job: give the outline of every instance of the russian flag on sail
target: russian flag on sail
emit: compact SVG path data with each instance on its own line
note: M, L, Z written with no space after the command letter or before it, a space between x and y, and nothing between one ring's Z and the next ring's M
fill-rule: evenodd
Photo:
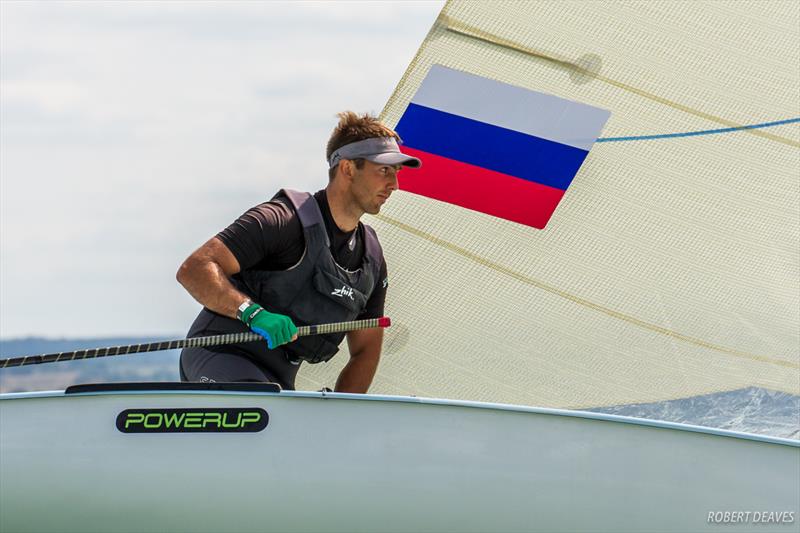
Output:
M396 130L404 142L402 152L421 158L424 166L418 170L403 172L399 175L400 189L540 229L544 228L610 116L609 111L440 66L434 64L396 126Z

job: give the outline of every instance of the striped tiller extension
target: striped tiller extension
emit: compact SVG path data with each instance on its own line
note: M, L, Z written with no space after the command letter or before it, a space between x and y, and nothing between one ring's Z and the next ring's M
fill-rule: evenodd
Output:
M141 344L88 349L66 352L24 356L0 359L0 369L19 366L111 356L177 349L189 347L202 347L260 341L264 340L261 335L251 332L242 332L210 336L173 340ZM391 323L389 317L376 318L298 327L298 337L321 334L337 333L377 327L389 327Z

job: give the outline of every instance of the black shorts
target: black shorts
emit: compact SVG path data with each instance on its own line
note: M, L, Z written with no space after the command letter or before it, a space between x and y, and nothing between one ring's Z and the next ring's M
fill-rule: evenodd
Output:
M253 342L206 348L186 348L182 350L180 358L180 373L182 381L205 382L270 382L279 384L284 390L294 390L296 376L301 364L290 361L283 349L269 350L265 340ZM249 331L245 325L240 322L204 309L193 323L187 336L194 337Z

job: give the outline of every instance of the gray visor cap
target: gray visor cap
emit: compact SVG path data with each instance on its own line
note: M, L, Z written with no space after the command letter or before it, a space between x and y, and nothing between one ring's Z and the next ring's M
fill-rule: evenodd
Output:
M362 158L378 164L389 165L396 165L400 164L412 168L420 168L422 163L420 159L404 154L399 149L398 143L394 138L388 137L375 137L348 144L341 147L332 154L329 160L329 168L334 168L343 159L352 160Z

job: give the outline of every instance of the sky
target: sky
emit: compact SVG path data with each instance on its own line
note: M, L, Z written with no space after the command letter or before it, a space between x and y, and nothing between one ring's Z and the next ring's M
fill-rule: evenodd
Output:
M28 2L0 1L0 339L28 336L87 337L184 334L200 307L174 279L178 267L191 252L250 207L268 199L281 187L315 191L327 185L325 146L339 111L380 112L445 2Z

